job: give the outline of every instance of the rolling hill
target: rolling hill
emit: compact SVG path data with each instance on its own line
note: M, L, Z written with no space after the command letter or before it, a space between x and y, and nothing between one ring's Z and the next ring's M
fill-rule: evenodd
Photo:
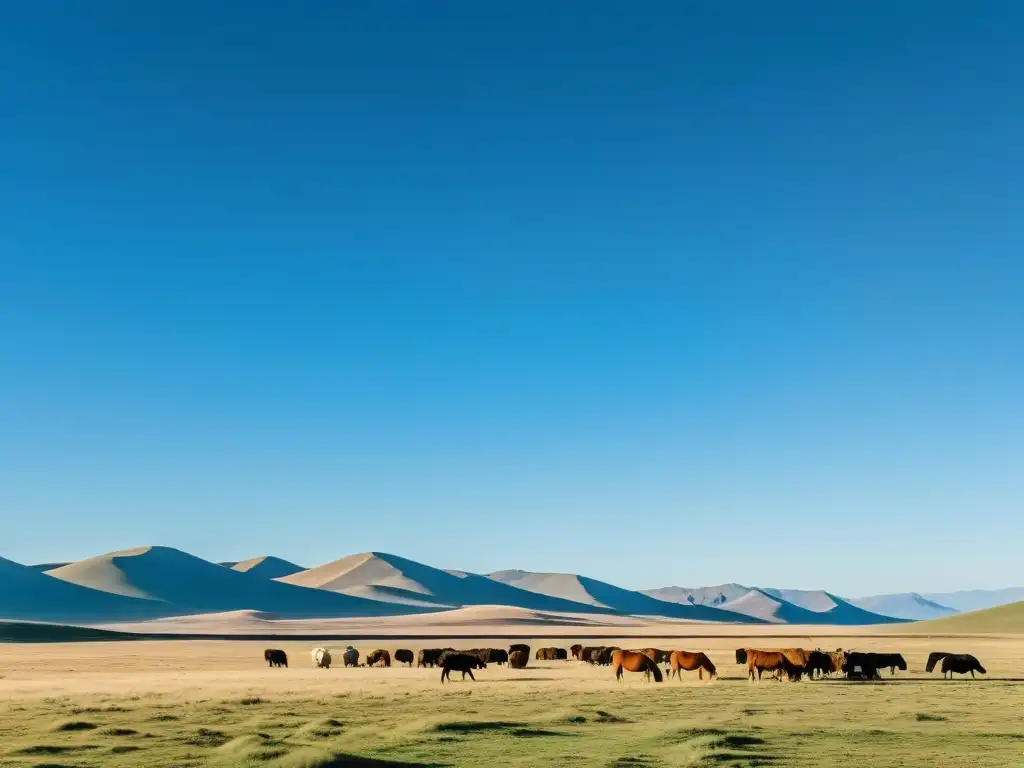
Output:
M369 552L349 556L278 580L283 583L367 597L381 601L413 605L431 605L438 608L484 605L503 605L535 610L584 613L607 612L592 606L516 588L479 575L457 571L445 571L394 555L378 552Z
M1024 601L966 613L962 613L929 621L920 622L904 625L900 630L912 633L933 634L1024 634Z
M295 574L307 569L283 559L271 556L264 556L233 563L229 567L233 570L268 579L276 579Z
M955 609L931 601L916 593L899 593L852 599L847 601L852 604L865 610L886 616L916 621L939 618L958 613Z
M757 618L770 623L803 624L820 624L833 623L828 620L829 614L814 612L775 597L760 589L754 588L737 598L715 607Z
M517 570L506 570L488 574L489 579L541 594L626 614L656 616L696 621L762 623L757 618L708 606L676 603L656 599L644 593L624 589L611 584L575 574L553 573L539 573Z
M13 620L47 622L89 622L140 621L179 614L175 607L127 596L98 591L53 578L31 567L0 558L0 618Z
M923 593L923 598L962 612L968 612L1017 602L1024 601L1024 587L1013 587L1004 589L988 590L969 590L941 593Z
M115 552L81 561L47 572L46 577L103 593L169 605L175 614L255 610L288 617L335 617L351 615L367 616L384 615L421 610L411 606L403 607L362 598L309 589L260 578L212 563L172 548L155 546Z
M752 588L734 583L698 588L692 588L673 586L640 591L644 594L659 600L683 604L718 606L739 598L748 593Z

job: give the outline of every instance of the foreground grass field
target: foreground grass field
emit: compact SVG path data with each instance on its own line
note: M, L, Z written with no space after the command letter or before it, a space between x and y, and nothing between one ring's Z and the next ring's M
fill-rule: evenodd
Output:
M746 682L730 658L733 639L707 649L724 677L708 684L691 675L682 683L645 684L638 675L616 685L610 671L570 662L550 662L523 670L488 667L477 681L440 686L436 670L399 669L315 670L308 660L308 644L288 646L293 668L269 671L258 659L262 645L247 643L106 643L51 646L0 646L0 765L7 766L534 766L767 766L1024 765L1024 683L1014 678L1024 647L1019 640L956 640L956 649L978 653L991 671L987 680L947 682L922 674L926 652L954 641L860 639L859 648L894 648L906 654L911 670L881 684ZM834 638L814 641L829 648Z

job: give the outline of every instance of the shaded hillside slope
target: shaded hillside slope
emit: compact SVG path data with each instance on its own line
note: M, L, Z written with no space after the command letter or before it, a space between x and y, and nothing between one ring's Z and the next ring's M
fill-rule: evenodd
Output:
M534 592L627 614L657 616L695 621L757 623L762 621L753 617L708 606L679 604L655 599L643 593L624 589L605 582L574 574L528 572L519 570L507 570L488 574L490 579Z
M741 596L717 607L726 610L750 616L771 623L802 624L819 624L828 623L828 613L817 613L772 596L761 590L754 587Z
M302 617L374 616L420 610L408 606L402 607L361 598L304 588L272 580L256 578L167 547L143 547L94 557L49 572L47 576L110 594L166 603L198 613L243 610L258 610L283 616Z
M503 605L542 611L581 612L606 612L594 606L575 603L569 600L538 594L500 583L479 575L455 571L451 572L435 568L388 553L368 552L350 556L279 580L284 583L349 594L357 594L400 604L432 604L438 607L451 607L479 605Z
M295 574L304 571L303 567L283 559L271 556L263 556L234 563L229 566L232 570L245 573L258 577L268 579L277 579Z
M83 623L113 621L139 621L180 614L182 610L174 606L95 590L56 579L31 567L28 567L0 557L0 618L26 621Z
M808 590L763 588L765 593L826 617L822 623L828 623L840 625L867 625L899 622L904 620L897 618L874 613L863 609L825 590Z

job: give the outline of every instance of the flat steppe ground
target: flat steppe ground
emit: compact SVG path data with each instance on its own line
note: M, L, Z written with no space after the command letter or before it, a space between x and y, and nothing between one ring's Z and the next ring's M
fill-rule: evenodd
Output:
M315 669L309 656L315 643L187 640L0 645L0 766L309 766L691 766L1024 766L1024 637L920 637L882 634L872 635L793 638L705 636L677 640L637 638L601 641L626 647L680 648L707 651L722 676L710 683L689 672L682 682L646 683L634 673L619 685L610 669L573 662L535 662L522 671L491 665L469 681L440 685L438 669ZM898 651L906 656L910 670L874 684L834 681L749 683L734 661L734 648L746 645L765 647L793 646ZM950 681L923 672L927 653L933 650L975 653L990 672L985 678ZM352 643L364 653L375 648L507 646L508 640L401 641ZM288 651L289 669L269 669L261 656L268 645ZM572 644L573 640L526 640L531 646ZM345 643L325 642L338 662Z

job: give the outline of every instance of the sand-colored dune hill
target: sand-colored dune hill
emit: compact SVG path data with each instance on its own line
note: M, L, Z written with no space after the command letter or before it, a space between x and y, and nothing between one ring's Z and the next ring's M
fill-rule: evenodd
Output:
M819 618L818 623L837 625L860 625L898 623L900 619L870 612L862 609L833 594L823 590L801 590L764 588L763 592L770 596L787 602L817 614Z
M774 597L759 589L751 589L743 595L719 606L723 609L754 617L772 623L803 624L811 624L828 623L824 618L826 614L819 614L805 609L783 600Z
M536 593L498 582L476 574L438 569L388 553L370 552L354 555L281 579L281 582L347 594L364 596L383 601L400 603L431 604L438 608L480 605L503 605L536 610L577 613L608 612L604 607Z
M31 567L0 558L0 618L33 621L82 622L111 621L140 621L180 613L175 607L157 603L136 597L99 591L53 578Z
M229 567L233 570L266 579L276 579L302 572L306 569L296 564L283 559L272 556L263 556L232 563Z
M420 609L291 585L268 579L261 579L201 559L172 548L153 546L115 552L91 558L48 572L45 576L103 593L169 604L177 614L250 610L265 611L283 616L300 617L374 616L415 611Z
M671 586L653 589L641 590L642 594L664 601L685 604L719 606L741 597L749 592L751 587L733 583L705 587L691 588L676 586Z
M934 634L1015 634L1024 633L1024 601L950 616L924 622L918 622L904 625L900 629L904 632Z
M789 623L833 625L837 626L852 625L864 625L898 623L899 619L868 612L823 592L820 599L816 596L805 600L806 604L822 608L826 605L832 606L823 610L815 610L789 601L779 596L782 592L791 595L799 592L794 590L785 590L753 589L746 595L723 605L722 608L756 615L771 621Z
M553 573L539 573L517 570L506 570L488 574L489 579L542 594L569 600L583 604L627 614L657 616L696 621L733 621L743 623L759 623L760 619L707 606L697 605L686 605L658 600L640 592L628 590L603 582L575 574Z

